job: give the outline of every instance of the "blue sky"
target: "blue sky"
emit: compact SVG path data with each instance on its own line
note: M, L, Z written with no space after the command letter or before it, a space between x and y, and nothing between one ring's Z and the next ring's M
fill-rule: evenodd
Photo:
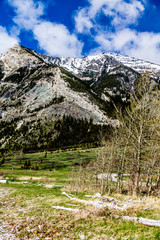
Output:
M160 64L160 0L0 0L0 53L4 53L9 48L13 46L13 44L18 43L29 48L35 49L37 51L51 56L78 57L97 54L103 52L115 52L139 58Z

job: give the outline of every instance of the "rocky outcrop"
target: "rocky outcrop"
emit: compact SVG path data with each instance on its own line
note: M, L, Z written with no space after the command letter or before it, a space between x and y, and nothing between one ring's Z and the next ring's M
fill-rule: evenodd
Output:
M30 50L19 45L16 44L12 47L14 48L10 48L1 58L1 61L3 65L3 71L6 77L7 76L15 72L17 69L25 67L31 68L44 64L42 60L34 55L29 51Z

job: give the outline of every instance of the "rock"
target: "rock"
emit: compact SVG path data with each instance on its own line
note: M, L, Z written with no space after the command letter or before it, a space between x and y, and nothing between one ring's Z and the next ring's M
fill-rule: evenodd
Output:
M7 180L0 180L0 183L7 183Z
M64 210L74 212L79 212L80 210L79 209L69 208L58 206L52 206L52 208L54 208L58 210Z

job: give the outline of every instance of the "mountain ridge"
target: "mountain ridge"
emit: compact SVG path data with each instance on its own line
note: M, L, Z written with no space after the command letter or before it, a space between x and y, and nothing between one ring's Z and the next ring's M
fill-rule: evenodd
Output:
M96 55L87 56L80 58L60 57L52 57L42 54L38 54L42 59L48 63L56 64L57 65L63 67L67 70L80 77L79 72L81 70L83 70L85 64L89 64L92 62L100 61L96 64L101 63L101 67L103 67L103 66L107 59L109 59L113 61L110 63L115 65L111 67L108 61L108 67L107 71L108 73L111 69L119 64L121 64L131 68L141 74L147 72L153 77L155 78L160 77L160 65L139 59L125 55L118 54L114 53L108 53L104 52ZM91 80L89 79L85 79L84 77L84 80ZM83 61L85 62L83 65Z
M114 127L119 123L114 114L114 105L119 106L124 106L128 104L129 96L136 81L142 74L131 67L131 63L136 63L130 60L129 67L123 64L124 60L120 62L112 56L106 53L98 55L95 57L91 56L80 59L74 59L74 63L72 58L59 58L47 57L32 50L19 45L15 45L0 57L0 123L1 127L0 132L0 142L1 146L5 146L9 144L20 147L22 142L28 146L32 147L32 143L38 149L41 145L39 142L33 143L32 138L40 138L37 132L42 135L43 148L50 135L51 141L50 146L59 146L62 140L64 125L68 125L65 138L70 137L69 133L74 129L77 131L79 123L79 129L84 129L84 136L91 132L94 132L94 139L90 134L90 141L94 142L97 138L95 132L99 132L100 128L96 125L102 126L102 125ZM159 79L159 66L156 65L158 73L154 70L155 79ZM72 143L77 133L73 133ZM69 126L67 122L68 121L74 126ZM28 136L25 141L24 134ZM143 68L146 69L145 63ZM81 142L80 138L77 142Z

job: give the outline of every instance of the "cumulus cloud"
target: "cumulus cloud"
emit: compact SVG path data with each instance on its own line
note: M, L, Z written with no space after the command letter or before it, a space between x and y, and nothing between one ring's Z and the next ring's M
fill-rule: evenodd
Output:
M88 0L88 6L85 7L78 10L75 15L75 21L76 31L81 34L91 34L91 29L95 29L92 37L99 46L98 48L90 50L90 54L94 54L106 51L113 52L117 52L142 59L152 61L150 62L160 63L160 33L146 32L140 32L136 30L136 25L143 14L145 9L148 5L148 0L128 0L130 1L122 0ZM101 16L107 17L107 21L102 23L100 20Z
M75 16L75 20L76 30L80 33L84 32L85 33L89 32L91 28L99 28L98 18L102 14L107 17L110 17L110 23L112 27L117 28L122 28L130 24L132 24L136 23L138 18L141 16L145 9L144 6L144 1L142 5L142 2L138 0L132 0L129 2L127 2L123 0L88 0L89 6L80 9L76 12Z
M7 49L12 47L13 45L18 43L18 39L14 37L11 36L4 27L0 26L0 53L4 53L8 50Z
M43 19L46 5L40 1L28 0L8 0L9 4L13 7L16 15L13 19L15 26L13 27L10 36L3 28L3 35L7 36L4 44L1 44L1 46L8 42L17 42L16 37L22 29L33 32L33 37L37 40L40 47L42 49L48 54L54 56L63 56L78 57L82 55L83 43L78 38L80 33L81 35L85 34L89 36L94 42L100 46L90 52L95 53L104 51L117 52L140 58L154 62L160 63L159 57L160 53L160 33L144 32L138 32L136 29L136 25L143 14L149 1L147 0L87 0L88 5L83 8L79 8L74 15L75 27L74 32L70 32L65 25L54 22L50 22ZM106 21L101 19L107 19ZM15 37L13 34L14 31Z
M78 10L74 18L75 20L75 26L76 32L80 33L84 33L88 34L89 33L91 28L93 28L94 25L93 24L91 20L88 15L87 10L88 9L81 9L79 12Z
M71 56L69 57L81 56L82 49L83 45L80 41L78 41L76 36L74 34L70 34L70 33L67 28L63 25L49 22L42 22L34 27L34 35L35 37L38 41L41 48L45 50L48 54L50 54L54 56L65 56L63 57Z
M36 2L32 0L8 0L8 3L14 8L16 15L13 20L20 30L25 30L29 31L29 30L33 32L33 37L37 40L40 47L42 49L48 54L54 56L67 56L76 57L81 56L82 49L83 45L77 38L75 34L69 32L69 31L65 25L47 21L43 20L42 17L45 11L45 6L40 1ZM18 28L17 31L18 33Z
M136 33L132 30L128 28L121 30L114 33L110 32L103 32L105 33L99 32L95 38L96 42L100 45L100 48L105 50L106 51L112 51L110 50L117 51L121 51L125 49L126 48L130 48L136 41Z
M34 25L38 24L39 20L39 19L44 13L44 6L41 1L36 3L32 0L8 0L8 3L14 8L16 15L13 19L13 20L19 27L23 29L30 30L32 29Z
M127 54L130 56L132 56L153 62L159 64L160 64L160 33L142 32L141 34L140 32L136 34L136 38L135 43L132 47L125 50L126 54Z

